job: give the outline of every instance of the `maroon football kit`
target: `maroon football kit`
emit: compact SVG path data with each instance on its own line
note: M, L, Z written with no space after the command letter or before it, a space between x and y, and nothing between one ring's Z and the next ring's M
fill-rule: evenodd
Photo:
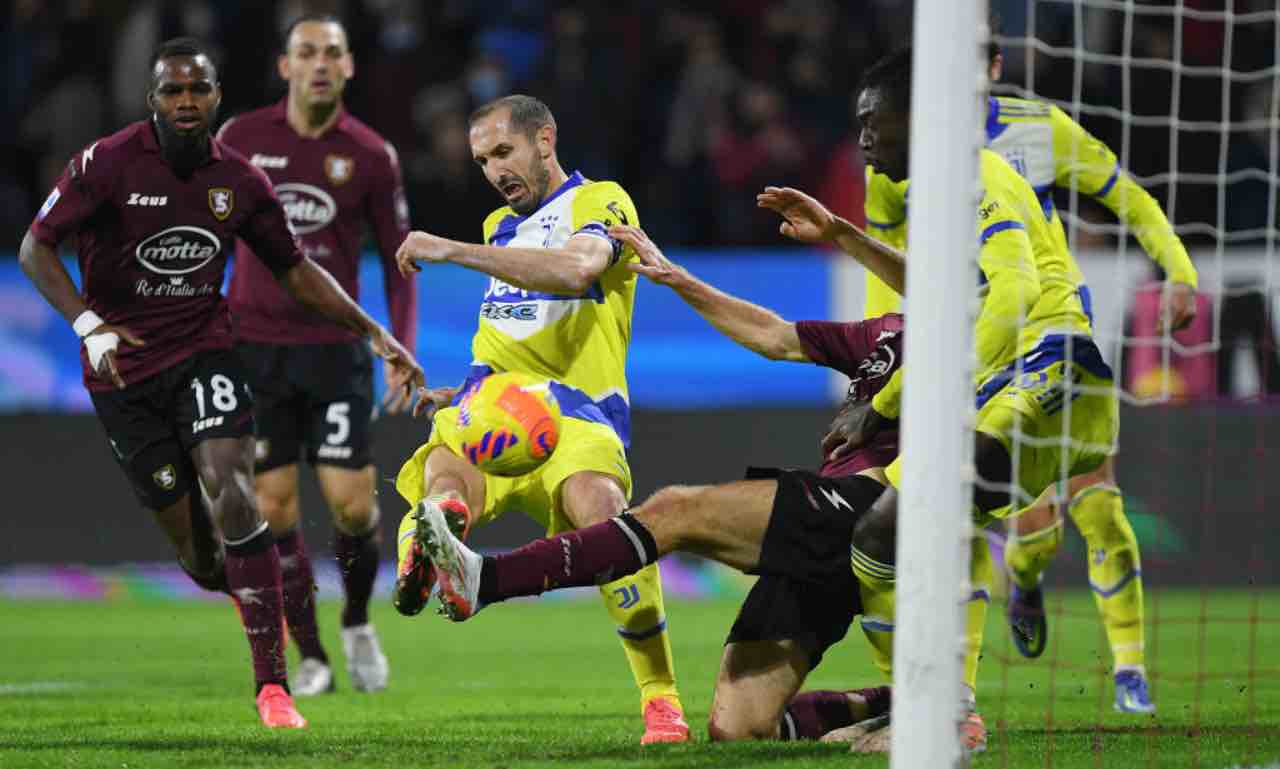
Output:
M349 295L358 298L360 253L366 229L372 234L381 258L392 331L408 350L416 349L416 282L399 274L394 254L409 232L408 214L396 152L377 133L343 110L326 133L314 139L299 135L287 121L285 101L228 120L219 133L220 140L240 153L269 177L303 253L331 273ZM367 343L345 328L317 320L284 293L255 254L255 245L246 239L238 244L228 297L238 351L254 391L258 441L256 461L258 472L296 463L303 454L312 462L357 468L370 462L370 417L373 409L372 358Z
M745 600L728 638L729 642L792 640L808 651L811 669L819 664L826 650L844 637L854 617L862 611L860 589L850 563L854 526L885 488L878 481L855 474L864 469L886 466L897 454L897 423L876 435L868 445L834 461L825 458L820 472L749 468L747 479L775 479L777 484L770 520L761 547L760 561L754 572L760 575ZM901 363L903 316L892 314L859 322L802 321L795 325L805 354L817 364L838 370L851 378L845 405L870 401Z
M266 275L279 278L302 259L282 208L264 174L211 138L210 156L186 178L178 177L164 159L151 121L140 121L94 143L73 157L30 228L38 242L53 247L76 235L82 295L88 307L107 323L126 327L146 343L141 348L122 343L116 351L117 367L126 384L124 391L94 373L82 348L84 380L115 453L145 506L161 510L194 488L195 474L188 455L193 446L206 438L243 436L252 432L251 397L232 347L233 337L227 302L220 291L232 243L238 238L252 244Z

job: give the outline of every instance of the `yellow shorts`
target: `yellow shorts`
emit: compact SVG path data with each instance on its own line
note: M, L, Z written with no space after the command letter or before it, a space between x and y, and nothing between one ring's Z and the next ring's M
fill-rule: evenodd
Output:
M1089 341L1088 349L1078 353L1092 365L1088 366L1060 359L1013 377L993 394L980 402L976 424L976 430L999 440L1013 459L1015 478L1020 488L1016 504L992 511L978 521L981 526L994 518L1003 518L1027 508L1048 488L1057 482L1097 469L1115 450L1119 426L1118 403L1112 378L1101 357L1084 354L1096 350ZM896 488L901 481L900 457L886 469L886 475Z
M526 514L545 526L548 536L575 528L561 510L559 491L563 482L577 472L592 471L609 475L618 479L628 500L632 492L632 478L622 442L609 425L566 416L562 420L560 440L550 459L535 471L519 477L485 476L485 502L483 511L473 511L473 526L489 522L507 512L516 511ZM423 499L424 464L431 451L442 445L461 458L461 440L456 423L458 407L447 407L435 413L431 436L403 465L396 479L396 490L414 507Z

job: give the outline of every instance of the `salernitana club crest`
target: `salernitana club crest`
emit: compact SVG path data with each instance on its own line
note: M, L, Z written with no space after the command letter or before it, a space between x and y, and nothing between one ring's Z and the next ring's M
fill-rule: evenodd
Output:
M216 187L208 189L208 200L211 211L218 221L224 221L229 217L232 212L234 203L234 195L231 189L223 187Z
M324 168L326 176L333 185L340 186L352 178L354 171L354 159L347 156L331 154L324 158Z
M166 464L154 472L152 476L154 481L159 488L166 490L170 490L174 488L176 484L176 470L172 464Z

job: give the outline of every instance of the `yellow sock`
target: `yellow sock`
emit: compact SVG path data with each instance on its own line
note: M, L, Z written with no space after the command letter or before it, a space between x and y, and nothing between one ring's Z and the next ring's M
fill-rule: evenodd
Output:
M963 665L964 682L972 692L976 693L976 677L983 644L986 618L990 600L990 593L993 567L990 552L985 537L975 535L971 542L970 581L972 593L966 605L965 646Z
M1011 578L1015 582L1022 588L1031 589L1039 584L1041 576L1057 553L1063 538L1063 525L1060 518L1051 525L1041 530L1022 535L1010 532L1005 548L1005 562Z
M1103 621L1117 669L1141 668L1144 663L1143 594L1139 546L1133 530L1124 513L1122 497L1119 488L1099 483L1081 491L1071 501L1070 512L1088 546L1088 574L1096 605Z
M861 627L864 635L870 647L872 661L888 680L892 680L893 639L895 604L895 593L893 583L880 580L865 580L860 578L860 591L863 608Z
M634 574L601 586L600 591L606 607L614 621L636 683L641 692L641 707L655 697L667 697L679 702L679 696L675 681L673 658L668 634L658 565L654 563Z

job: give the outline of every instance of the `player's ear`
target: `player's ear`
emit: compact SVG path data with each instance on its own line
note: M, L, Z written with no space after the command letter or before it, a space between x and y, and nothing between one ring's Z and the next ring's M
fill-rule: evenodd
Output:
M355 73L354 58L352 54L348 51L342 58L341 67L345 79L349 80L353 78Z
M289 78L288 57L287 53L281 53L277 58L277 70L279 75L282 79L287 81Z
M989 70L989 78L992 83L999 82L1002 77L1004 60L1002 54L998 53L992 58Z
M550 157L554 152L556 140L556 130L553 125L547 124L539 128L537 135L537 143L540 156L544 158Z

